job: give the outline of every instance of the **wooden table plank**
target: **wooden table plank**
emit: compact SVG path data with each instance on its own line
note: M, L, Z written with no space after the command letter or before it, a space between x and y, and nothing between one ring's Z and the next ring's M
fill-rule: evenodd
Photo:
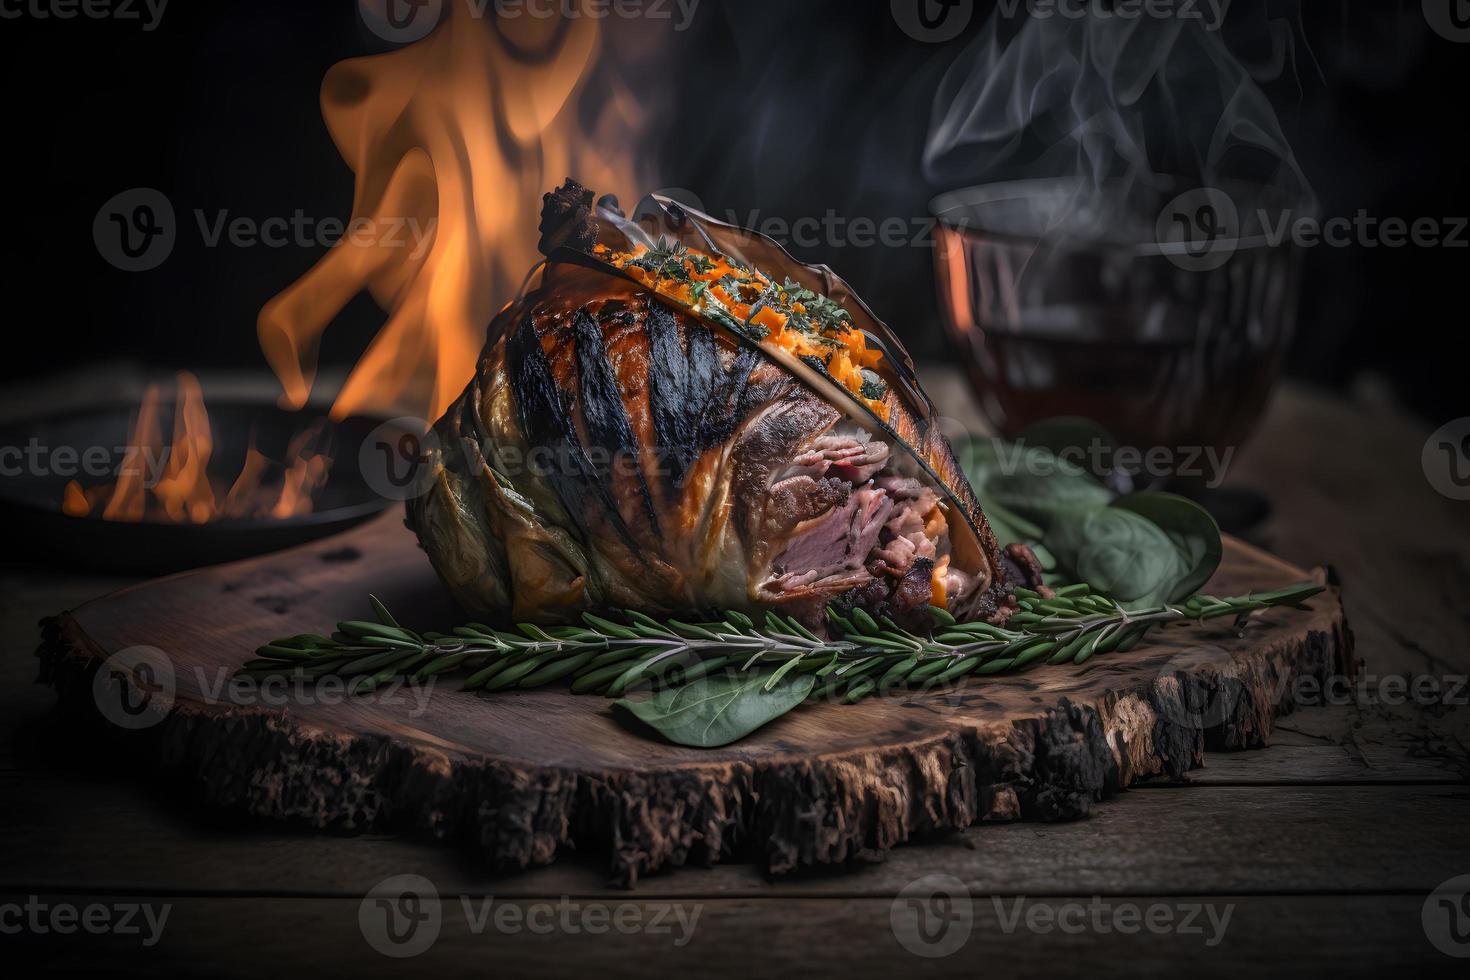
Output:
M785 896L676 903L640 899L590 910L587 901L544 904L534 913L529 902L496 899L490 907L443 892L434 908L438 934L425 951L411 959L393 959L376 952L364 937L359 900L67 895L37 895L37 901L81 905L139 900L170 907L157 944L143 949L140 936L24 935L13 945L58 970L83 968L101 962L132 975L210 975L253 978L290 972L348 976L604 977L707 976L727 970L745 976L883 978L921 968L928 975L964 977L991 976L1053 980L1066 968L1092 975L1174 975L1185 961L1192 977L1288 976L1336 978L1391 966L1400 970L1443 968L1453 962L1432 947L1421 923L1422 896L1203 896L1196 899L1144 896L1092 910L1093 897L968 899L942 908L953 917L946 931L934 933L943 946L918 944L902 909L895 929L892 899L822 900ZM955 950L942 958L920 958L901 943L900 936L921 950ZM1145 914L1191 930L1139 928ZM28 895L0 895L0 901L26 901ZM229 939L229 956L220 956L221 937Z
M1462 832L1467 792L1460 786L1199 786L1126 793L1080 823L983 825L892 851L884 862L846 872L811 870L770 882L748 863L657 875L639 881L637 895L892 895L920 876L939 868L964 880L976 893L1308 893L1362 891L1428 891L1453 868L1470 869L1470 839ZM549 867L498 879L450 847L409 839L298 834L161 805L148 787L101 783L78 775L28 776L0 775L0 795L11 803L0 820L0 831L12 853L0 875L0 887L144 889L157 892L270 893L359 896L384 877L405 873L423 874L449 891L500 895L612 894L605 859L568 857Z
M1346 587L1348 612L1367 670L1380 674L1395 672L1470 674L1470 505L1435 493L1424 475L1420 460L1424 444L1437 425L1412 420L1383 405L1352 405L1322 393L1299 389L1278 400L1266 430L1242 451L1235 479L1264 489L1272 499L1273 516L1259 536L1262 544L1285 558L1300 561L1307 553L1333 565Z
M1198 786L1274 786L1381 784L1387 785L1426 784L1463 785L1466 779L1449 759L1416 759L1400 752L1397 759L1388 759L1386 751L1375 752L1376 759L1369 761L1346 745L1282 745L1258 752L1207 753L1205 767L1189 774L1188 783ZM1138 789L1173 788L1166 780L1150 780L1138 784Z

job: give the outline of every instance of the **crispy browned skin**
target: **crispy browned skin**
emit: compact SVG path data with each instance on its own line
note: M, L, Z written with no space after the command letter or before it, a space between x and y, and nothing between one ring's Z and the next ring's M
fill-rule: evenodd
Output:
M785 602L808 619L837 595L832 591L770 595L757 588L794 528L833 505L820 493L773 493L773 480L798 454L835 425L843 415L759 351L651 297L635 284L572 264L552 264L541 286L497 315L474 381L435 428L440 440L431 490L408 504L408 517L437 570L461 604L475 611L545 622L565 621L588 609L635 608L657 615L736 609L757 612L768 602ZM999 555L992 536L980 554L958 542L954 558L988 587L997 579ZM952 453L937 432L938 444L924 446L926 459L952 463ZM897 412L894 429L914 428Z

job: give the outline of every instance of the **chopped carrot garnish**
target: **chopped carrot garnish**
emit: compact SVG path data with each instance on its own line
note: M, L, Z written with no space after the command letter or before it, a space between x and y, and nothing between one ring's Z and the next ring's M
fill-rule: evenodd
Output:
M593 254L621 270L646 287L705 316L721 322L728 321L762 345L778 347L802 358L815 358L824 365L829 375L886 421L890 413L883 397L887 387L871 372L882 363L882 351L868 349L866 334L854 329L846 311L832 301L788 280L774 290L770 278L725 256L676 245L650 249L640 244L628 252L615 251L600 243L592 249Z

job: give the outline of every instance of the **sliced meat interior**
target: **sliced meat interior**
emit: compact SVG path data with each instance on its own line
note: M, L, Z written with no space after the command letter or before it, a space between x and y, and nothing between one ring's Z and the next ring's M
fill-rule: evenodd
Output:
M791 591L814 585L825 580L857 577L864 580L869 576L864 567L885 526L894 502L881 490L864 485L851 491L843 502L818 517L805 521L796 527L785 549L772 565L777 576L769 587L781 591Z
M833 476L854 485L862 484L881 471L888 461L891 451L886 443L872 439L865 431L850 435L825 435L816 440L811 447L793 460L788 473L799 473L816 477Z
M900 617L936 602L952 603L975 589L976 579L950 567L948 526L937 493L919 480L887 472L891 458L887 444L860 434L833 433L817 439L782 470L772 489L788 531L762 587L767 596L819 614L824 603L846 597L851 603Z

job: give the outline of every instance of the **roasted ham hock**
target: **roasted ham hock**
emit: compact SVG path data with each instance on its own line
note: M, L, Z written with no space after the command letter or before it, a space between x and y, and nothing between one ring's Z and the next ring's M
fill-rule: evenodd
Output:
M493 319L475 377L434 429L426 492L409 502L407 519L454 598L472 612L536 622L574 621L583 610L634 609L658 616L777 609L817 629L829 604L909 623L926 621L930 604L960 616L1003 621L1014 607L1015 586L1041 587L1039 566L1024 546L1000 549L897 339L829 269L799 264L772 241L653 195L631 217L571 180L545 198L541 226L544 261L533 270L522 293Z

